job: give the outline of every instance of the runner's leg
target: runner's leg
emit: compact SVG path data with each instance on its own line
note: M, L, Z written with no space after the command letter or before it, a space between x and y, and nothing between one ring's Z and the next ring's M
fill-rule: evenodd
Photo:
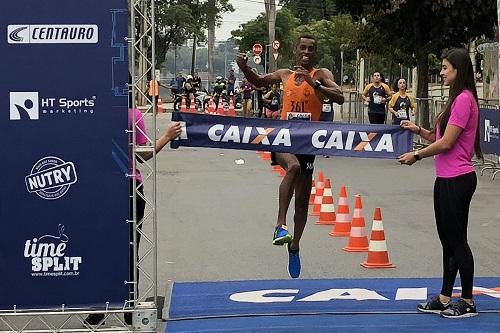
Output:
M283 179L280 185L279 190L279 207L278 212L277 225L286 225L286 216L290 203L292 197L294 192L295 184L299 176L301 171L301 167L295 155L288 153L276 153L276 161L282 167L286 170L286 174Z

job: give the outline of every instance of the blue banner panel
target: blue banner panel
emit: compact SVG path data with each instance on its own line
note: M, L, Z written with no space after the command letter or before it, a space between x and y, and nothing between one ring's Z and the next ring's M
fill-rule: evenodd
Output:
M323 122L315 122L299 120L284 121L280 120L231 117L174 112L171 120L182 122L184 130L180 138L172 143L173 148L181 146L218 148L228 149L257 150L302 154L395 159L400 155L412 150L412 133L397 126L381 125L366 125Z
M500 155L500 110L492 109L480 108L480 130L481 148L483 153Z
M126 37L128 33L128 8L126 0L89 1L32 0L0 1L0 45L2 60L0 64L0 124L4 162L1 167L0 222L2 237L0 244L0 309L24 309L72 307L104 306L107 301L112 306L122 306L128 297L128 288L124 283L128 278L128 204L129 182L121 165L128 165L127 100L128 63Z
M179 283L174 283L169 316L170 320L179 320L191 318L208 318L234 316L286 315L297 314L358 314L381 313L417 313L416 305L439 293L441 286L441 278L378 278L372 279L265 280L247 281L234 281ZM474 299L479 311L500 311L500 277L475 277L474 282ZM453 297L458 298L462 294L458 285L454 290Z

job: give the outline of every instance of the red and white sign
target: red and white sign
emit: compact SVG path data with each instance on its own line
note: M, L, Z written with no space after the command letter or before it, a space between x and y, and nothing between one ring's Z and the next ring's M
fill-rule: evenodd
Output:
M262 45L258 43L257 43L255 44L254 44L252 48L254 55L259 56L261 55L262 51Z
M274 40L272 43L272 47L274 50L278 50L280 46L280 42L278 40Z

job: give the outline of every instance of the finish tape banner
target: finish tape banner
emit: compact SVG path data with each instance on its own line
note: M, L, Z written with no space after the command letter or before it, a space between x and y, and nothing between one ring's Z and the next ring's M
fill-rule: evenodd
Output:
M412 150L412 133L397 126L387 125L367 125L295 120L287 121L279 120L232 117L174 112L172 116L172 121L180 121L183 126L183 132L180 138L171 142L172 149L181 146L249 150L260 150L276 152L285 152L297 154L342 156L350 157L395 159L400 155Z
M483 153L490 154L495 154L500 156L500 110L492 109L480 108L480 130L481 148Z
M122 307L128 296L128 287L124 283L128 278L128 241L129 181L125 175L128 171L128 137L126 131L128 124L128 74L127 41L129 16L127 0L88 1L34 0L0 1L0 47L1 51L0 74L0 129L4 162L1 167L0 222L2 237L0 244L0 309L46 309L104 307L108 301L111 307Z

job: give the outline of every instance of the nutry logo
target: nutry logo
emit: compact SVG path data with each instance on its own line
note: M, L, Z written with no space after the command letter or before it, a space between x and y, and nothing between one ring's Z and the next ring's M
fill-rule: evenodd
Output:
M25 177L25 181L28 192L37 194L41 198L48 200L55 200L60 198L67 193L71 185L77 182L77 176L74 164L71 162L66 162L57 157L49 156L41 159L34 164L29 175Z
M69 238L65 232L65 226L59 223L57 236L48 234L38 237L27 239L24 244L24 249L23 253L25 258L31 258L31 276L74 276L79 275L80 264L82 264L82 257L70 256L65 255L68 247Z
M392 136L388 133L382 134L374 147L371 144L377 136L377 133L372 133L349 131L347 133L337 130L332 131L322 130L317 130L312 135L311 142L314 147L320 149L328 149L364 151L372 151L379 152L381 151L394 152ZM290 130L286 128L281 128L275 133L276 128L251 127L242 127L234 125L228 126L219 124L209 127L208 134L209 139L215 142L228 142L250 144L259 144L275 146L280 145L290 147L292 144ZM354 147L354 142L358 142L355 146Z
M98 26L89 24L68 24L64 25L48 24L38 24L34 25L8 25L7 34L7 39L9 44L93 44L98 43Z
M484 137L484 141L487 142L491 142L491 140L492 138L498 140L499 138L500 131L499 130L499 126L496 126L492 125L490 120L489 119L485 119L485 129L484 133L485 133Z
M85 114L90 115L94 114L94 108L96 105L97 96L79 98L67 97L40 97L39 92L10 92L10 120L38 120L40 117L40 113L50 115L81 115Z

